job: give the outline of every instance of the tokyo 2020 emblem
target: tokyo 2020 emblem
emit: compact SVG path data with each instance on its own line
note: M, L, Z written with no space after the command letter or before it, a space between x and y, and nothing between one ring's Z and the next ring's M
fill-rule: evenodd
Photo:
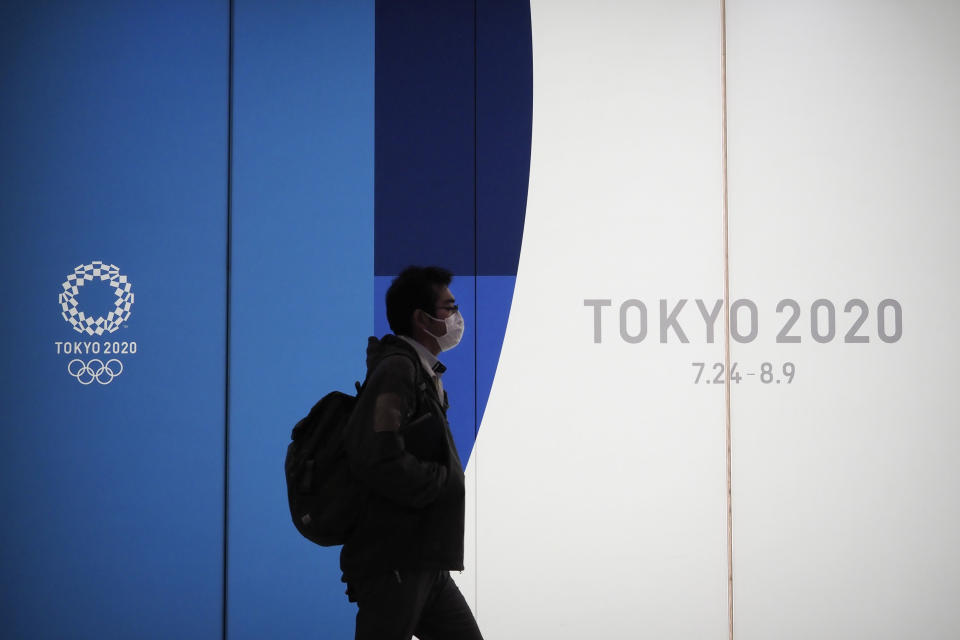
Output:
M75 331L98 336L116 331L130 316L134 298L131 284L125 275L120 274L118 267L97 260L89 264L77 266L62 285L63 291L59 296L63 319L70 323ZM113 287L116 298L112 309L105 315L90 316L80 309L76 297L85 283L95 278L108 282Z
M129 319L134 301L132 285L127 276L122 274L117 266L99 261L94 261L88 264L78 265L62 284L58 300L63 318L78 333L99 337L116 332ZM107 385L123 372L124 366L119 357L137 352L136 341L95 340L57 341L55 345L57 354L72 357L67 366L67 372L82 385L87 386L95 381L100 385ZM112 308L99 310L81 310L78 298L83 286L95 280L109 283L115 298ZM76 356L100 356L104 358L97 357L87 360Z

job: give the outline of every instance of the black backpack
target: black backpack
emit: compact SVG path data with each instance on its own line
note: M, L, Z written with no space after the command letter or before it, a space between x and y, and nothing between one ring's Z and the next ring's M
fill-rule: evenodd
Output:
M285 459L285 470L289 508L294 525L303 536L315 543L324 546L343 545L362 512L366 492L350 473L345 447L345 430L358 398L367 384L356 382L357 395L353 396L339 391L330 392L314 405L306 416L294 426ZM420 362L410 353L409 358L414 361L415 385L421 390Z
M289 506L294 525L303 536L320 546L342 545L360 513L362 494L349 472L344 445L344 430L358 398L338 391L333 391L325 396L312 407L307 416L297 422L292 432L285 459L285 471ZM356 382L358 396L363 387Z

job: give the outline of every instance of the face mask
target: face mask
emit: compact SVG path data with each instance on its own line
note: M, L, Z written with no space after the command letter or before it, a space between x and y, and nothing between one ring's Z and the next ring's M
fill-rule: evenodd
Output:
M446 327L446 333L442 335L436 335L428 330L426 331L436 339L441 351L447 351L456 346L460 341L464 332L464 321L459 311L457 311L443 320L441 320L425 313L430 318L439 322L444 322Z

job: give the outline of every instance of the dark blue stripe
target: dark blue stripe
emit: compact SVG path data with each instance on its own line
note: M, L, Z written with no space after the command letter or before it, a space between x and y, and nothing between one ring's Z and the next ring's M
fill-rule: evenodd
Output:
M375 320L379 334L387 331L382 297L391 277L410 264L440 264L458 275L451 287L467 319L467 332L460 347L441 356L450 368L444 379L452 400L450 417L456 443L464 460L470 455L496 369L510 307L521 247L529 170L532 110L532 52L529 2L525 0L422 0L401 3L379 0L376 7L375 246L376 299Z
M375 178L375 275L394 275L409 263L441 264L458 274L472 274L474 265L474 0L417 0L406 2L383 0L376 2Z
M477 139L478 275L516 275L523 231L529 174L532 120L533 80L531 27L529 2L513 0L478 0L477 91L478 132Z
M529 167L532 102L532 60L529 3L525 1L457 0L419 0L402 3L380 0L376 6L375 275L393 275L409 264L441 264L459 275L515 275L521 244Z

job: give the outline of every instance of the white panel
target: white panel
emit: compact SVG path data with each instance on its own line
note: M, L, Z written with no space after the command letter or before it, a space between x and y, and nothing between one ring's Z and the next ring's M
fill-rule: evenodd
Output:
M476 537L467 535L477 563L459 578L475 605L486 638L725 638L727 629L724 404L721 386L693 385L692 361L722 361L720 342L708 344L693 298L722 298L719 115L719 16L716 2L563 2L533 1L534 102L532 164L526 226L513 305L499 367L468 473L470 492L477 491ZM644 301L648 311L648 336L632 345L620 338L618 305L631 297ZM659 300L691 299L681 316L691 343L660 343ZM584 299L612 299L602 315L602 343L594 344L594 314ZM629 316L629 331L638 331L638 315Z
M960 38L960 5L954 2L782 2L735 0L728 4L731 273L732 297L756 301L760 324L758 338L732 348L742 372L757 372L769 361L781 383L764 384L755 376L733 387L734 530L736 638L742 640L833 638L960 638L960 423L956 279L960 272L956 243L960 237ZM902 339L887 344L878 338L877 307L887 297L902 305ZM836 306L836 337L822 345L812 338L810 307L819 298ZM775 338L790 314L775 312L782 298L795 298L802 312L791 333L801 337L800 344L778 344ZM858 335L869 337L869 343L847 343L845 336L860 313L843 311L850 299L863 299L869 314ZM796 364L795 380L788 385L781 369L784 361Z

